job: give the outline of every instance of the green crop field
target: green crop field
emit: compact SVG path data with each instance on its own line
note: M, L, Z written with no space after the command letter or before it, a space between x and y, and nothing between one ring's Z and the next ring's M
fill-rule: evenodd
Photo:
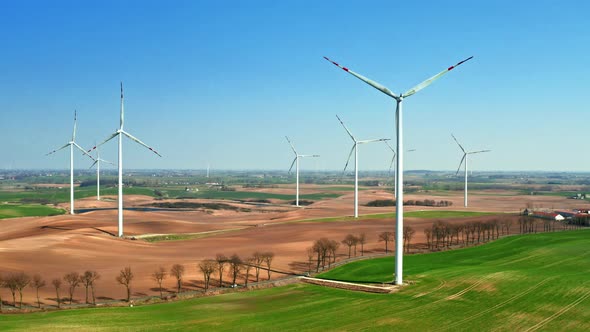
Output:
M288 331L315 330L356 330L467 331L590 331L590 230L581 230L507 237L485 245L465 249L429 254L407 256L405 260L406 279L411 284L395 294L372 294L327 288L304 284L298 284L270 289L228 294L164 304L117 308L82 309L64 311L0 316L0 330L87 331L239 330ZM393 256L351 263L323 274L322 277L357 282L383 282L392 280Z
M66 211L62 209L53 208L48 206L40 205L22 205L4 204L0 204L0 219L9 218L21 217L38 216L48 216L64 214Z

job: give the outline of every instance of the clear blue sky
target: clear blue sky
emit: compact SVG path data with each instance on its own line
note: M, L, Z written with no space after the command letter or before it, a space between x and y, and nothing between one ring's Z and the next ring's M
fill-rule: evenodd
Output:
M590 1L118 1L0 1L0 168L67 168L69 164L66 150L45 158L44 154L66 143L70 139L74 109L78 109L78 141L84 148L104 139L118 127L119 80L125 84L126 130L162 152L162 159L127 139L124 144L125 168L205 168L209 161L213 169L288 169L293 155L283 136L288 135L302 154L322 154L318 160L303 160L303 169L342 169L352 143L335 118L337 112L359 139L394 137L394 101L322 59L326 55L400 93L471 54L475 58L404 102L405 145L418 151L406 155L406 169L455 170L462 155L449 134L453 132L468 149L493 149L491 153L474 156L470 165L477 170L527 170L590 171L588 95L589 91ZM361 147L361 169L387 169L391 155L382 143ZM113 141L102 148L104 157L116 162L116 145ZM76 153L76 167L87 168L90 163Z

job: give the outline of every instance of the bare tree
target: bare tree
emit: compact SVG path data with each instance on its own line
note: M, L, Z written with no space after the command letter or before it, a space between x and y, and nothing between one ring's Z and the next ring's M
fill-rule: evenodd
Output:
M152 279L157 282L159 291L160 293L160 298L163 298L162 285L163 280L165 279L167 275L164 267L160 266L159 268L155 270L152 274Z
M61 301L59 291L62 283L61 279L60 279L57 278L52 280L52 284L54 287L56 291L56 297L57 307L60 308L61 306Z
M251 268L252 270L254 263L255 265L255 258L253 257L250 257L246 258L244 263L245 269L245 287L249 286L248 285L250 274Z
M331 261L328 257L328 263L329 267L331 266L331 262L336 262L336 253L340 245L340 243L339 242L334 240L330 240L327 244L329 255L330 253L331 259Z
M185 272L185 268L183 265L179 264L174 264L171 269L170 271L170 275L176 278L177 282L177 293L180 293L182 286L182 278Z
M228 259L225 255L221 254L217 254L215 259L217 263L217 268L219 276L219 286L222 287L223 287L222 279L224 270L227 263Z
M385 252L387 255L388 251L388 243L394 239L394 233L392 232L386 231L379 234L379 242L385 242Z
M306 249L306 253L308 258L308 273L311 273L312 268L313 260L315 256L315 252L313 247L309 247Z
M268 276L267 280L270 280L271 274L271 265L275 255L274 254L273 252L265 252L263 255L265 266L266 264L267 272L267 276Z
M432 229L428 228L425 228L423 231L425 235L427 241L427 245L429 250L431 249L432 239Z
M23 272L20 272L16 274L16 286L19 293L20 299L19 304L19 308L22 308L22 292L25 287L29 284L31 279L28 275Z
M80 277L80 282L84 285L85 289L85 303L89 304L89 296L88 291L91 287L96 279L98 278L98 273L95 271L86 270ZM94 291L93 294L93 304L95 303L94 298Z
M16 307L16 294L17 290L16 279L16 274L13 274L15 273L7 275L4 279L4 287L6 287L11 293L13 300L13 307L17 308Z
M95 281L99 279L101 275L97 272L93 270L88 270L84 272L84 273L81 277L82 282L86 288L86 303L88 303L88 289L90 286L92 298L92 304L94 305L96 304L95 299L95 290L94 285Z
M68 287L69 293L69 301L71 305L73 300L73 295L76 287L79 285L80 281L80 274L77 272L70 272L63 277L64 281L68 283L69 289Z
M41 308L41 304L39 296L39 289L45 286L46 284L45 280L42 279L41 275L37 274L35 274L32 279L30 285L36 292L36 296L37 300L38 308Z
M361 246L361 256L364 256L364 245L365 245L367 240L366 239L366 234L363 232L362 234L361 232L357 238L358 242Z
M233 287L237 286L236 281L238 275L242 268L243 261L242 260L238 255L234 253L229 260L230 270L233 279L232 282L232 287Z
M356 237L352 234L347 234L345 238L340 242L348 246L348 258L351 258L351 249L354 244L356 241Z
M209 287L210 280L211 274L215 271L216 263L214 260L208 259L203 261L199 264L199 267L204 276L205 286L205 291L207 291Z
M403 233L404 247L406 248L406 252L409 253L409 251L411 240L415 233L415 230L410 226L404 226L403 229ZM457 238L458 236L458 231L459 229L457 227Z
M263 255L261 252L255 251L257 252L254 252L253 256L255 260L255 270L256 282L260 281L259 280L259 275L261 266L263 262Z
M127 294L127 298L126 301L129 302L130 300L131 290L130 285L134 277L134 275L131 270L130 267L125 267L116 278L116 281L122 285L126 287Z

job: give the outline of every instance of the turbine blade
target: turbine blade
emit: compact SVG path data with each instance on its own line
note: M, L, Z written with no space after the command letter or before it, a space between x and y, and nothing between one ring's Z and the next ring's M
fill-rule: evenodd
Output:
M473 58L473 56L459 62L453 66L451 66L437 74L417 85L402 95L403 98L405 98L412 95L421 90L425 88L444 75L456 67L469 60Z
M406 150L406 152L413 152L417 150L415 149L408 149L410 150Z
M355 138L350 131L345 125L338 115L336 115L336 116L340 122L341 124L352 139L355 143L356 141L356 139Z
M462 158L456 173L457 176L458 174L458 173L467 155L466 152L463 156L463 158Z
M346 163L342 173L344 174L346 170L352 155L352 154L354 151L356 147L356 144L354 144L350 152Z
M385 143L388 147L394 154L394 158L395 158L396 152L392 146L390 145L388 141L384 141Z
M455 141L464 153L466 153L466 151L465 150L455 137L452 133L451 135Z
M468 152L468 154L472 154L481 153L489 152L492 150L482 150L478 151Z
M295 161L296 163L298 157L295 157L295 158L292 163L289 169L288 173L290 174L292 169L295 164Z
M96 159L98 160L95 160L89 168L90 169L94 167L98 162L100 160Z
M153 152L157 155L161 157L162 157L158 152L137 138L128 133L124 131L121 131L121 133L125 135L129 138Z
M73 145L81 151L82 151L82 153L86 155L93 160L97 160L95 158L91 156L88 152L78 145L77 143L73 142Z
M393 156L394 157L392 157L388 172L388 174L391 174L391 170L393 166L393 164L395 160L395 152Z
M300 157L320 157L320 155L297 155Z
M324 58L345 71L361 80L367 84L375 88L385 94L397 100L400 98L386 87L357 73L354 72L345 67L342 66L328 58L324 56Z
M360 144L363 144L375 142L386 142L391 139L385 139L381 138L383 139L375 139L359 141L356 143Z
M75 141L76 132L77 124L77 112L75 109L74 120L74 124L73 128L72 141Z
M285 137L290 145L292 149L295 154L296 156L297 154L297 153L293 145L287 136L285 136Z
M123 129L124 121L124 101L123 88L123 84L121 80L120 85L121 93L120 116L120 127L121 131Z
M111 165L116 166L116 164L112 162L102 159L99 160L102 162L107 163Z
M90 152L96 149L100 146L104 144L110 140L115 137L120 133L117 131L102 142L100 144L96 145L87 151L88 152Z
M68 143L63 146L48 153L45 155L47 156L52 154L69 146L72 143Z

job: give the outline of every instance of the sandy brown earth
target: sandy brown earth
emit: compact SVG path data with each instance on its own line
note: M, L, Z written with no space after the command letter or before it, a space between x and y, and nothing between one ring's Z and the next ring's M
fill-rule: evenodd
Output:
M361 219L350 222L291 222L305 219L352 215L353 192L343 191L344 196L334 199L326 199L304 208L281 205L256 205L219 201L252 210L250 213L226 210L168 211L125 211L125 239L117 238L117 210L94 211L76 215L17 218L0 220L0 273L23 271L29 274L40 273L49 283L41 292L44 303L53 304L54 291L49 285L50 281L72 271L82 272L89 269L98 271L102 277L97 283L97 294L101 299L122 298L125 294L124 288L116 283L115 277L123 267L130 266L136 276L133 282L133 296L157 295L156 284L149 276L159 265L168 268L175 263L186 264L185 288L196 289L203 279L197 268L198 262L221 253L229 256L236 253L244 258L257 250L275 252L274 269L287 272L301 272L305 270L307 257L305 251L317 238L324 237L340 241L349 233L366 233L368 241L364 251L371 253L384 252L384 244L378 241L378 233L394 229L394 219ZM555 196L519 196L509 191L481 191L471 193L469 209L462 206L463 195L459 192L437 197L428 193L407 195L405 199L428 199L453 201L453 206L445 208L407 206L405 211L435 209L504 212L517 212L527 206L564 209L579 207L587 203ZM149 234L197 233L226 230L215 234L188 240L152 243L129 238ZM360 214L394 212L392 207L375 208L363 206L370 200L391 198L390 194L381 190L362 190L360 194ZM94 198L76 200L76 208L116 208L116 197L107 197L98 203ZM406 223L416 229L415 242L424 242L423 229L431 226L433 219L406 218ZM140 206L154 202L152 197L125 195L125 207ZM463 222L469 220L483 220L496 217L485 216L474 218L460 218L449 222ZM24 301L33 302L33 292L29 287L25 292ZM289 193L289 188L265 189L265 192ZM304 186L301 191L307 193L317 190L317 186ZM174 287L174 281L169 278L163 283L171 291ZM341 246L339 253L341 258L347 257L347 248ZM83 291L80 287L74 297L83 301ZM8 298L9 292L1 288L3 299ZM186 200L202 202L207 200Z

